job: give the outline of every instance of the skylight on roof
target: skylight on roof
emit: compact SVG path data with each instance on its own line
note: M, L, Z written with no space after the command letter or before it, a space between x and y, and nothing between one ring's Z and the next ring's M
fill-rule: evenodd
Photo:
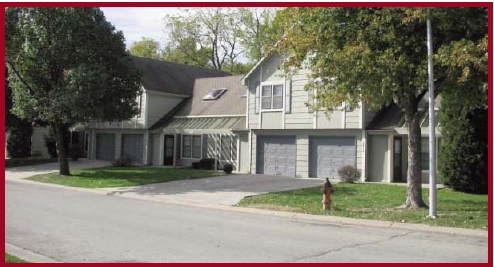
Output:
M227 89L225 88L221 88L219 89L213 89L208 92L202 99L205 100L215 100L219 98Z

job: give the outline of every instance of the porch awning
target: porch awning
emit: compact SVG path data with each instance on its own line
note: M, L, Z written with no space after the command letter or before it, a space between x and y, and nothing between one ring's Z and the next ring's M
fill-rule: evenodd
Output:
M186 133L191 132L218 133L245 130L245 117L204 117L200 118L173 118L163 129L164 132L169 133Z

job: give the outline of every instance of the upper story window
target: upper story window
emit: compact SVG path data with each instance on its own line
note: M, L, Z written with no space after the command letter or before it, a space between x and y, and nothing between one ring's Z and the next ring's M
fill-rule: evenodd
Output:
M283 85L263 85L261 91L261 109L265 110L268 109L282 109L283 107Z
M221 88L219 89L213 89L208 92L202 99L205 100L215 100L219 98L227 89L225 88Z

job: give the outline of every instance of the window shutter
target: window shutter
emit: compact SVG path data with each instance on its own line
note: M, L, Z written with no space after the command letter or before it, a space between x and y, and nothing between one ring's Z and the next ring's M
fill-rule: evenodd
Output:
M260 82L258 81L256 81L255 86L256 84L255 91L255 114L259 114L260 106Z
M291 80L289 79L288 78L285 82L285 113L291 113Z

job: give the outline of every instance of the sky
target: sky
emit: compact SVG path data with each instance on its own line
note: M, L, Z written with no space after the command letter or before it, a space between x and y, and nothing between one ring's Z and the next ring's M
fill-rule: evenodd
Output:
M104 13L107 20L115 26L117 30L121 30L125 36L127 48L130 48L133 42L138 41L143 37L152 38L159 42L163 48L167 38L167 33L165 32L164 19L165 15L180 12L179 8L167 7L102 7L101 9Z

